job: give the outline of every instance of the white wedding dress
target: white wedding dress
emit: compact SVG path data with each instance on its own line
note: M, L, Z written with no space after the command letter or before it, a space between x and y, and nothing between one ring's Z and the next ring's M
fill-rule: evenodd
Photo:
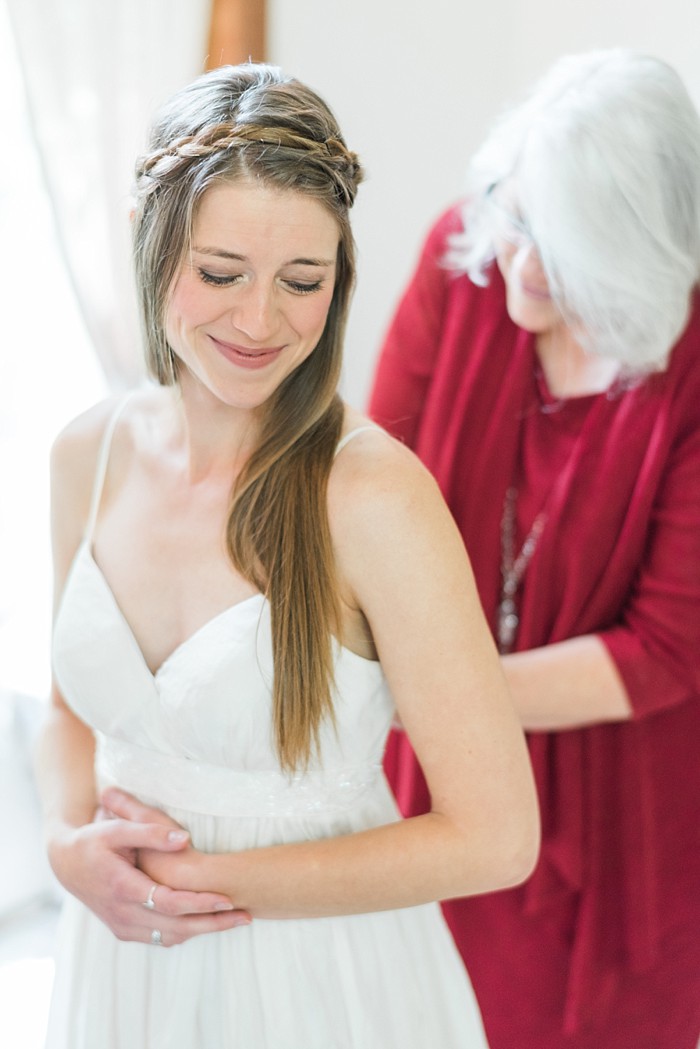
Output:
M55 627L54 668L63 695L78 716L94 728L97 740L96 775L101 786L112 782L165 811L190 831L194 847L208 852L232 851L347 834L400 818L380 765L394 708L380 666L337 645L335 702L337 733L327 726L322 735L322 759L308 773L286 776L278 765L271 730L272 663L269 607L263 595L253 596L218 615L174 651L153 675L92 554L91 540L111 439L107 435L98 469L88 530L67 581ZM473 992L437 904L352 916L292 920L254 920L250 926L198 937L170 949L119 940L77 900L69 898L62 918L47 1049L436 1049L485 1049L486 1043Z

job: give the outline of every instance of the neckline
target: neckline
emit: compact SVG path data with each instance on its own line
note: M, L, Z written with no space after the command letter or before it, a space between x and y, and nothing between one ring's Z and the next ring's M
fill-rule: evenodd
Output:
M176 658L209 631L243 607L259 601L261 605L258 621L262 615L262 608L268 604L268 598L261 592L256 592L228 606L208 619L176 646L164 659L156 669L151 669L147 661L142 648L128 620L124 614L105 575L93 554L89 540L85 537L76 553L74 564L84 557L107 595L111 605L124 629L132 647L149 678L155 686L160 676ZM336 650L360 665L372 669L379 669L383 675L380 661L366 658L343 645L334 635L331 641Z
M583 393L570 396L557 396L552 393L548 384L544 370L540 364L536 363L534 370L534 383L538 407L541 414L546 416L559 414L565 412L570 415L574 412L582 413L589 408L594 401L609 390Z
M117 600L113 590L93 553L93 536L107 469L113 434L117 423L125 407L138 390L133 389L120 399L110 417L100 445L87 526L81 543L73 559L73 565L77 562L83 552L99 578L120 621L148 676L155 683L160 673L178 654L211 628L239 608L261 599L265 605L268 601L263 593L257 592L227 607L206 621L175 647L156 669L151 669L135 633ZM384 432L377 424L369 422L351 429L337 444L335 456L358 434L366 430ZM345 646L333 635L332 643L336 649L363 664L373 667L381 667L379 660L369 659Z
M257 592L228 606L208 619L174 647L155 669L151 668L146 658L142 647L132 627L120 606L109 582L95 558L89 540L85 539L80 546L77 557L83 554L101 582L110 602L125 630L147 673L155 682L168 665L185 649L235 611L256 601L267 602L263 593Z

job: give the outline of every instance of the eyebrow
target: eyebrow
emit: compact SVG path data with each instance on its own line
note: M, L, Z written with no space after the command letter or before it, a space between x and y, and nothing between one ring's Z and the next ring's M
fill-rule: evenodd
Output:
M204 246L204 247L193 246L192 250L199 254L208 255L228 260L243 262L249 261L246 256L236 253L227 251L221 248ZM283 265L297 265L326 268L335 264L335 259L330 260L319 258L298 257L288 261Z

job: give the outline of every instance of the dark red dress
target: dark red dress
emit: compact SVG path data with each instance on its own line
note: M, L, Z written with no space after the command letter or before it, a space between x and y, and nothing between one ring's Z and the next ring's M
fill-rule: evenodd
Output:
M449 210L435 226L391 327L379 363L371 405L371 415L412 447L436 476L466 541L487 618L494 626L500 583L500 529L505 491L517 477L519 542L546 499L549 517L522 585L517 649L527 649L579 635L597 633L608 648L629 695L635 715L629 722L527 736L542 808L543 848L536 872L523 888L445 903L445 912L476 989L492 1049L696 1049L700 1028L700 306L699 301L664 373L596 395L555 403L538 371L532 336L515 327L506 313L503 283L495 268L485 289L443 267L447 234L462 227L458 209ZM425 784L405 738L396 735L390 744L386 766L405 814L423 811L429 803Z

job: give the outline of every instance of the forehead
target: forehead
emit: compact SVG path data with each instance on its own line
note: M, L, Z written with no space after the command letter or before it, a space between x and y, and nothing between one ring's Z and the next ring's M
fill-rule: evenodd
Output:
M218 183L206 191L201 200L194 218L192 231L193 247L215 247L248 255L251 248L264 249L268 252L279 251L286 255L291 249L291 257L324 255L333 258L340 238L339 224L327 207L314 197L295 190L283 190L247 180L231 183Z

